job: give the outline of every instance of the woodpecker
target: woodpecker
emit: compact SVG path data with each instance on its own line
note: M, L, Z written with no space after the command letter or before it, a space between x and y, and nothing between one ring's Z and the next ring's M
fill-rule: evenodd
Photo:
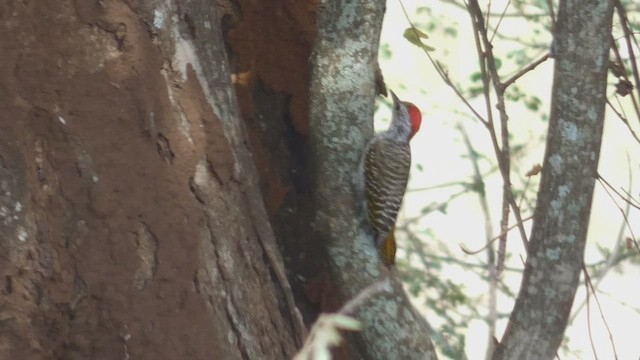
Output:
M393 101L393 108L391 124L387 130L376 134L368 143L363 154L364 178L364 186L369 223L374 231L375 244L379 251L384 264L391 267L395 262L396 246L394 232L397 215L405 193L411 166L411 154L409 142L420 128L422 117L419 109L412 103L399 100L394 93L390 91Z

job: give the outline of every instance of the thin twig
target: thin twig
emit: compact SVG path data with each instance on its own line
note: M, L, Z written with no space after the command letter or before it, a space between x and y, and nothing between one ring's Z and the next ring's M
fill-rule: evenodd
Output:
M611 330L605 317L604 318L604 313L598 298L597 294L589 276L587 269L583 265L582 269L585 277L585 280L592 291L595 300L602 320L608 333L608 334L614 355L615 359L617 360L618 356L613 336Z
M640 253L636 252L624 252L626 253L620 254L615 258L611 260L613 260L612 267L626 260L640 258ZM597 268L605 264L605 268L609 266L610 259L608 258L590 264L586 264L586 268ZM601 275L604 271L604 269L596 271L596 277L600 280ZM626 225L622 222L623 229L626 229Z
M638 199L637 201L630 192L625 189L621 189L628 198L629 199L635 201L637 205L632 204L632 206L636 207L636 208L640 207L640 203L638 203Z
M600 283L611 269L632 254L638 255L634 251L633 253L629 252L630 255L625 257L620 255L621 248L621 244L624 238L624 232L626 228L626 223L623 219L621 223L616 240L609 255L603 263L604 267L595 273L595 279L596 279L594 287L597 291ZM569 323L572 323L586 303L586 299L579 306L575 307L573 314L570 318ZM631 187L633 183L632 171L628 171L628 186ZM628 216L631 208L629 202L627 202L624 211L624 216ZM617 202L613 199L609 193L607 193L610 197L611 201L619 208ZM627 153L628 168L630 169L630 159ZM602 182L599 185L604 186ZM590 266L584 266L588 268Z
M555 30L556 19L555 17L553 5L553 0L547 0L547 4L549 9L549 15L551 19L552 24L552 32L556 31Z
M392 293L392 286L388 277L386 279L376 282L370 285L365 288L355 297L351 299L340 309L339 313L345 315L353 315L358 309L362 304L370 298L379 293L383 292Z
M587 327L589 336L589 340L593 355L596 360L598 359L597 352L593 339L593 337L591 325L591 316L590 295L590 291L587 280L586 279L586 271L585 274L585 283L587 311Z
M625 37L626 42L634 77L636 90L640 97L640 89L638 88L640 85L640 74L637 66L636 59L631 40L633 36L629 27L629 21L627 17L626 12L623 6L619 0L614 0L614 5L617 11L623 30ZM640 116L638 120L640 121Z
M550 14L541 12L539 13L524 13L520 11L507 13L503 15L500 13L495 12L491 12L485 15L492 17L514 17L521 18L530 19L546 17ZM458 2L454 0L442 0L442 2L448 3L457 7L461 9L466 9L465 4Z
M611 41L611 49L613 50L617 63L624 67L624 63L616 42L612 36ZM631 97L631 101L634 107L635 113L636 111L636 115L640 120L640 108L636 99L634 91L629 93ZM626 82L631 82L626 69L626 68L625 69L622 74ZM636 87L640 85L636 83Z
M418 256L424 257L424 261L421 260L423 266L425 266L428 268L432 266L433 262L428 259L436 260L458 265L466 269L470 269L472 268L480 270L486 270L486 265L484 262L476 263L461 260L457 257L453 256L445 256L435 255L431 253L427 253L420 249L419 248L420 242L413 243L416 235L406 237L412 242L413 250L418 251ZM505 267L505 271L521 274L524 271L520 268L510 267ZM410 233L409 229L398 227L395 229L398 231L405 231L408 233Z
M433 59L431 55L427 50L423 48L423 50L441 78L442 78L446 85L453 89L453 90L460 100L465 104L478 120L486 126L487 122L475 109L467 100L461 92L453 83L449 77L448 72L437 62ZM400 4L406 19L408 22L411 28L416 29L407 13L403 3L401 1Z
M614 111L614 112L618 117L627 127L629 131L637 142L640 143L640 139L630 125L627 119L623 115L623 114L617 111L617 110L609 100L610 99L606 99L608 105L609 105L610 109ZM615 95L616 99L618 99L617 95Z
M500 226L501 232L500 241L498 249L498 255L497 270L494 277L498 277L502 267L503 267L506 250L506 236L505 231L508 227L509 213L509 209L507 189L510 182L510 172L509 145L503 141L503 146L501 150L498 144L493 118L493 111L491 103L490 88L492 78L498 101L497 107L500 109L501 100L504 101L503 94L503 89L499 82L499 76L493 71L489 74L487 68L492 70L497 69L494 61L490 43L484 42L484 51L483 48L483 39L486 38L486 27L481 26L484 24L478 2L476 1L467 4L467 8L470 15L474 31L474 39L479 60L486 108L487 114L488 128L501 173L503 177L503 199ZM489 242L486 248L490 250L492 242ZM503 112L501 110L500 114L502 119Z
M489 14L491 10L491 0L488 0L487 8L485 15L485 24L485 28L489 28L489 16L486 15L487 14Z
M489 246L494 242L499 239L504 235L506 234L511 230L522 225L523 224L515 224L510 226L510 227L506 229L506 232L503 232L497 236L489 240L490 241L481 248L477 250L470 250L463 246L464 245L459 245L464 253L470 255L474 255L479 253L486 249ZM533 219L533 215L524 218L523 221L527 221Z
M451 194L447 200L440 202L432 203L422 209L420 215L413 217L404 219L403 224L405 226L421 221L426 215L434 211L442 209L449 203L455 199L467 193L466 189L458 192Z
M505 6L505 7L494 29L491 37L490 42L493 42L493 40L503 19L506 12L511 3L511 0L509 0ZM489 28L489 24L488 22L489 16L487 16L487 26L485 27Z
M486 266L482 264L476 264L462 261L457 258L452 256L446 257L438 256L425 252L421 243L418 238L412 230L408 228L403 229L407 234L407 238L420 261L425 269L433 266L433 262L428 259L433 259L443 261L459 265L468 270L469 270L483 280L485 279L484 273L485 275ZM498 279L498 289L508 297L514 298L515 296L510 289L501 279ZM522 268L509 268L504 269L506 270L522 274L523 270ZM498 313L497 318L505 318L509 316L508 314L504 314ZM471 309L477 316L480 316L479 312L473 306ZM475 271L475 269L482 270L480 271Z
M408 193L411 192L417 192L428 191L445 188L457 186L460 186L464 188L469 188L471 184L461 181L453 181L451 182L447 182L425 187L417 188L408 188L406 192Z
M502 232L508 225L508 211L510 205L516 219L525 250L528 254L528 242L527 235L522 224L522 217L511 188L510 173L509 141L508 136L508 117L505 106L504 97L505 86L500 82L495 59L492 50L492 45L488 38L486 28L483 27L482 13L477 0L470 0L467 7L472 20L477 49L481 67L481 72L485 86L485 91L488 86L487 82L489 78L486 71L488 68L497 99L496 107L498 108L500 116L502 146L501 150L498 143L493 122L487 93L485 92L488 114L488 127L496 156L503 180L503 209L501 222ZM498 252L504 256L506 245L506 238L502 238ZM498 258L498 267L500 267L501 258ZM481 49L484 45L484 51Z
M598 180L607 194L616 205L616 206L620 211L630 233L631 238L637 250L640 252L640 248L633 232L632 228L629 223L628 218L624 211L618 205L613 198L613 197L607 188L603 185L602 181L602 177L598 175Z
M513 84L517 80L525 74L534 69L539 65L549 59L549 55L547 52L546 54L542 56L542 57L523 68L506 81L503 83L503 87L506 88Z
M640 210L640 204L633 203L631 200L636 201L638 201L631 197L629 193L625 190L624 190L627 196L627 197L624 196L619 192L605 179L599 174L597 175L599 180L600 180L606 184L608 188L609 188L615 193L623 200L628 203L633 207L639 210Z
M486 247L487 258L486 269L488 273L489 283L489 291L488 312L486 320L489 329L486 356L488 360L492 355L494 350L494 340L496 332L497 314L497 294L498 272L496 266L495 251L489 240L493 237L492 222L489 207L485 191L477 191L478 197L484 218L484 222L486 242L490 245ZM461 132L473 170L473 175L474 183L477 188L484 189L485 185L478 162L477 153L473 146L465 129L461 123L457 123L456 128Z
M524 200L531 178L532 177L527 177L524 188L522 192L522 194L518 203L518 207L522 208L522 203Z

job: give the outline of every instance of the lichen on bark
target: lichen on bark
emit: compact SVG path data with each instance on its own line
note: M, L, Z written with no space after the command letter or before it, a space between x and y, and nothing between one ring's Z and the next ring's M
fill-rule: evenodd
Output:
M557 48L550 121L548 132L546 152L525 271L519 294L506 331L492 359L550 359L554 357L563 337L583 265L584 250L602 135L606 95L607 64L606 59L610 45L613 4L609 1L590 0L586 1L560 1L555 37Z

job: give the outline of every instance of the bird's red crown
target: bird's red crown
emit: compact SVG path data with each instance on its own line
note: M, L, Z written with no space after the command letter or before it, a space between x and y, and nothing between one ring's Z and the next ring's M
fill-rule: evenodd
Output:
M412 103L408 102L403 102L407 109L410 118L411 124L411 130L410 139L417 133L421 126L422 118L421 112L417 106Z

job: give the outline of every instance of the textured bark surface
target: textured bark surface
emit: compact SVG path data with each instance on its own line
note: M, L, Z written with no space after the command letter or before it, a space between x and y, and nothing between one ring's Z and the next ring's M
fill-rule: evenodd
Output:
M494 355L493 359L550 359L554 357L562 339L579 280L590 213L591 203L599 156L605 107L607 70L612 17L612 2L603 0L575 1L560 1L556 34L557 51L552 98L552 105L545 158L523 282L505 334Z
M327 1L320 4L318 19L318 33L312 61L310 121L310 134L315 195L315 209L314 228L327 246L333 278L342 301L352 298L368 285L390 275L377 256L373 238L364 231L364 213L359 206L365 198L354 193L354 176L367 139L372 136L375 87L374 75L376 66L380 29L385 9L385 1L350 2L346 1ZM410 304L399 281L392 276L393 291L376 295L360 308L357 316L363 323L363 331L353 335L358 340L360 353L367 359L428 359L436 357L428 332L428 327L421 315Z
M310 234L311 210L308 205L312 198L310 175L307 162L308 152L307 141L309 130L308 116L309 86L310 78L309 59L315 38L315 20L317 5L316 1L273 1L268 4L247 0L241 0L225 6L222 16L225 41L228 46L231 69L242 115L259 175L261 188L269 216L271 220L297 301L307 323L313 322L320 311L335 311L337 307L327 274L325 253L321 242Z
M63 358L140 359L279 359L291 357L303 336L257 185L257 177L247 145L230 80L215 4L206 0L174 3L170 1L112 1L3 2L0 6L0 207L0 271L2 283L0 313L0 358L25 359Z

